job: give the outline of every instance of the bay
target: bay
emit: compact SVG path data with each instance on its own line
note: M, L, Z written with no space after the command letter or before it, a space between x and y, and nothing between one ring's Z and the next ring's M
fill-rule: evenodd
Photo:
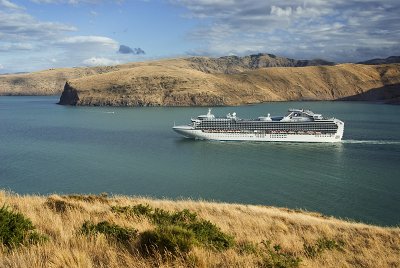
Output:
M0 188L22 194L81 193L102 193L137 195L164 198L187 198L211 200L226 202L276 206L307 210L368 223L389 226L400 225L400 127L399 106L357 102L284 102L232 107L213 107L213 114L220 115L235 112L242 118L253 118L269 113L282 116L289 108L306 108L327 116L333 116L345 122L344 141L338 144L229 142L192 141L182 138L171 130L172 124L187 124L191 118L207 112L206 107L147 107L125 108L103 107L71 107L56 105L58 97L20 97L0 97Z

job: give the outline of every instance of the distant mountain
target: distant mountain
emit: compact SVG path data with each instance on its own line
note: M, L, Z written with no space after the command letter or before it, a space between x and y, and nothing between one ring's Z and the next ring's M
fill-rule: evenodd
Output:
M217 58L203 57L193 57L186 59L194 63L192 67L206 73L224 73L229 74L262 68L273 67L294 67L317 66L322 66L326 65L331 66L336 64L334 63L320 59L308 60L299 60L277 56L272 54L262 53L241 57L235 56L226 56Z
M359 62L357 63L360 64L365 64L372 65L383 64L400 63L400 56L391 56L389 57L384 59L378 58L365 61Z

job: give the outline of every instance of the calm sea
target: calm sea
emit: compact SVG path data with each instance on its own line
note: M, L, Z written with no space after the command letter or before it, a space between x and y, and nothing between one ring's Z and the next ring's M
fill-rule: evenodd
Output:
M400 106L352 102L287 102L235 107L217 107L213 109L213 114L220 115L235 112L242 118L252 118L269 113L280 116L289 108L307 108L327 116L333 116L345 121L344 141L340 144L259 143L249 142L218 142L196 141L183 139L171 130L174 123L188 123L191 117L206 113L206 108L175 108L153 107L131 108L68 107L56 105L59 97L0 97L0 187L19 193L97 193L106 192L114 194L141 195L162 198L189 198L298 208L380 225L400 225Z

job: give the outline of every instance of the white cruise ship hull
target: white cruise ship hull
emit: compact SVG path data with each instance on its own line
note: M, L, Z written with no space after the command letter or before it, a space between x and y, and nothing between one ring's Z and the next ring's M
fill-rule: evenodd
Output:
M342 123L338 125L338 129L336 133L324 134L293 134L289 133L285 134L268 133L256 132L211 132L195 129L191 126L174 126L173 129L176 132L187 138L205 140L228 141L249 141L272 142L314 142L321 143L326 142L330 143L337 142L341 142L343 134L344 128L344 123L340 121Z
M192 124L172 127L174 131L188 138L204 140L231 141L290 142L341 142L344 131L344 122L338 119L333 118L327 119L320 114L316 114L309 110L299 109L290 109L288 115L281 117L262 116L252 120L238 118L235 113L226 115L226 118L221 117L217 118L211 113L211 108L206 115L200 115L195 119L191 118Z

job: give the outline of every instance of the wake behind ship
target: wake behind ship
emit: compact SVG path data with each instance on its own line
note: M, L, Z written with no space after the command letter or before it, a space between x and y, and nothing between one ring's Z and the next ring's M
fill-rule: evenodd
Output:
M253 119L242 119L237 117L235 113L226 115L226 117L215 117L211 112L210 108L207 114L198 116L196 119L191 118L191 124L172 127L174 131L188 138L207 140L232 141L269 141L278 142L282 141L295 142L341 142L344 130L344 122L335 118L325 118L320 114L316 114L309 110L297 109L290 109L287 115L279 117L263 116Z

